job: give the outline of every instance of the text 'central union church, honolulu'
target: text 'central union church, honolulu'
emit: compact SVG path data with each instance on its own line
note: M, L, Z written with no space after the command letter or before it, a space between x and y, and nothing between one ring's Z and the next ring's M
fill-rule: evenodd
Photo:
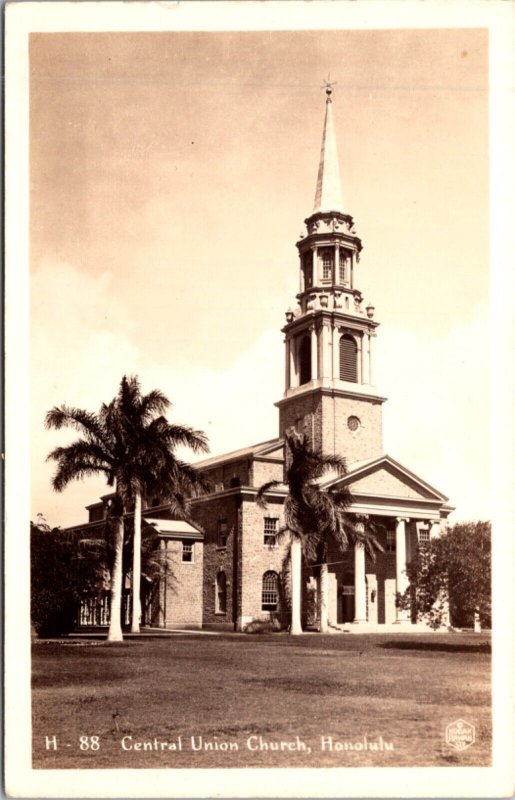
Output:
M158 531L160 553L168 575L144 587L144 624L168 628L211 628L243 630L253 621L271 618L288 623L287 541L277 541L277 532L281 525L286 486L270 491L266 510L255 503L258 490L266 481L284 479L284 434L291 428L306 434L314 447L346 458L348 473L343 477L327 477L322 486L329 492L346 483L354 498L349 512L372 517L380 530L378 537L384 549L372 562L361 546L329 553L329 626L354 631L418 630L423 626L395 606L396 594L407 589L406 566L417 547L439 532L452 509L444 495L382 451L382 406L385 400L374 384L374 353L378 326L372 305L366 304L359 289L359 263L362 246L352 218L342 203L340 173L332 111L332 91L328 85L319 169L313 211L305 221L306 230L298 242L300 286L296 309L287 311L284 330L285 386L283 396L276 404L279 410L278 437L200 462L195 465L213 489L193 502L193 517L199 528L171 519L168 508L156 499L147 499L142 526ZM88 507L89 521L72 529L89 537L101 532L111 494ZM315 570L304 567L304 622L316 626ZM86 600L81 611L81 625L101 624L106 610Z

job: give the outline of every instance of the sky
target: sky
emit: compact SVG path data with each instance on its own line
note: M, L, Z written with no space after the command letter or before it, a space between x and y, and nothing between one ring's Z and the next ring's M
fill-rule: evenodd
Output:
M333 108L346 211L353 216L364 247L356 281L380 322L375 357L376 385L389 399L384 408L384 451L445 493L456 508L451 520L490 519L489 341L488 54L487 32L481 29L427 30L107 33L33 33L30 40L31 455L32 519L41 512L52 526L84 522L86 506L107 490L100 479L71 485L60 495L50 489L53 467L44 461L51 448L70 440L70 433L43 430L45 411L62 403L95 410L115 395L122 374L139 374L145 392L158 387L174 402L169 418L208 432L214 455L277 436L278 412L274 405L284 392L283 313L296 302L298 263L295 243L313 206L324 116L323 78L335 80Z

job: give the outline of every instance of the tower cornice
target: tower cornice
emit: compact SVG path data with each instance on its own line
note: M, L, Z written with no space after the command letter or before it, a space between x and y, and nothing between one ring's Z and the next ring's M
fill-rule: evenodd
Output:
M387 401L387 397L377 394L373 387L360 387L359 389L343 388L332 386L306 384L290 390L286 395L274 404L278 408L288 404L292 400L304 395L348 398L381 405Z
M344 333L348 331L367 333L372 335L376 335L375 330L381 323L367 318L350 315L327 312L319 310L310 312L295 319L291 322L286 324L280 331L286 335L297 334L309 329L314 323L318 331L325 323L332 329L334 326L339 332Z

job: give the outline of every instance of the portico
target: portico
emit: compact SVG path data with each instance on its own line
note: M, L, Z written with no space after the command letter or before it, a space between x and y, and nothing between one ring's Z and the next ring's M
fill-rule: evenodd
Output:
M401 610L396 603L397 594L403 594L408 587L407 566L417 550L438 533L451 510L446 497L390 457L384 456L359 464L342 479L329 479L325 484L327 491L335 490L345 483L351 491L355 501L349 510L363 521L357 524L372 529L383 548L374 561L366 554L362 544L357 544L342 558L335 555L334 567L330 571L330 579L333 585L330 595L329 618L331 625L352 632L382 630L427 630L426 626L417 621L408 610ZM352 618L349 611L352 605L348 598L353 594L354 600Z

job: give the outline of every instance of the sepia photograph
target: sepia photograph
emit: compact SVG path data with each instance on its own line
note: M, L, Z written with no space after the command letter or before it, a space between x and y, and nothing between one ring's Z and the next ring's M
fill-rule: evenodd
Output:
M492 112L501 89L491 79L503 51L491 49L504 19L498 3L476 5L477 25L429 4L425 18L399 13L385 21L384 3L350 3L15 3L7 9L7 261L6 284L7 442L20 441L7 482L6 574L23 576L6 582L7 792L29 796L482 796L490 785L499 797L511 795L509 721L501 715L510 642L495 648L508 616L494 599L495 549L512 548L498 493L512 478L491 478L510 438L511 418L496 452L492 449L495 366L509 344L509 327L491 330L499 293L492 253L497 198L492 153Z

